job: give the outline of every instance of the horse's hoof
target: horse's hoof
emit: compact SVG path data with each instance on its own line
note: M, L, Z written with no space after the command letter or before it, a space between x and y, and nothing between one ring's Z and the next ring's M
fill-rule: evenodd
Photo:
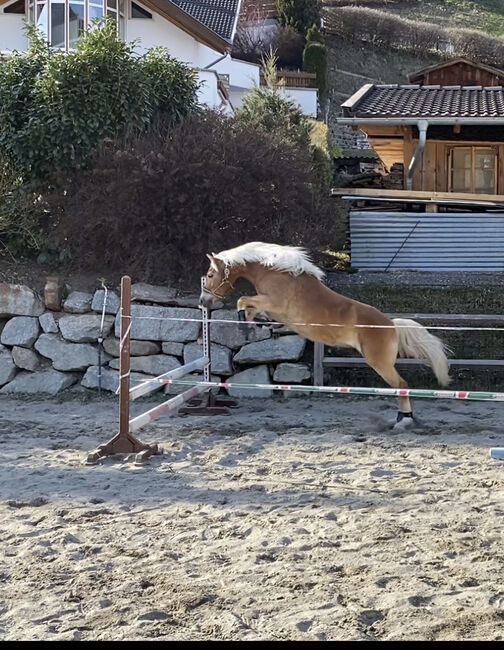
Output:
M261 328L263 327L267 327L271 328L271 321L268 319L263 318L259 317L254 317L254 322L258 324L256 325Z
M415 420L411 414L406 414L399 412L395 423L393 423L392 428L394 431L401 430L405 430L415 426Z

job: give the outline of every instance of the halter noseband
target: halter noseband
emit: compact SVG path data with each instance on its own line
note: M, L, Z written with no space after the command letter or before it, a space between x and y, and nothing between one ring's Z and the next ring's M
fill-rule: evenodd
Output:
M224 278L218 286L213 291L206 287L205 286L204 291L219 299L223 299L225 296L218 293L217 294L217 290L225 284L229 284L232 290L234 289L234 285L229 280L230 271L228 265L224 269Z

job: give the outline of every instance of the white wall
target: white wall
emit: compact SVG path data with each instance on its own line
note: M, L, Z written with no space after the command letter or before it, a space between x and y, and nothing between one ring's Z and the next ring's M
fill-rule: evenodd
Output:
M18 14L10 14L0 13L0 52L6 52L14 50L24 51L27 47L27 40L24 33L23 24L24 15Z
M259 85L260 81L260 66L258 65L238 60L228 56L212 67L214 69L221 74L225 74L229 75L229 84L237 89L250 89L255 85Z
M317 104L318 90L314 88L285 87L281 89L287 97L295 101L305 115L316 118L317 114Z
M124 40L129 41L138 40L137 51L141 54L151 47L161 46L166 47L170 54L183 62L195 67L202 67L198 59L198 44L193 37L177 27L164 18L155 13L151 12L153 16L153 19L131 18L125 21L125 29Z

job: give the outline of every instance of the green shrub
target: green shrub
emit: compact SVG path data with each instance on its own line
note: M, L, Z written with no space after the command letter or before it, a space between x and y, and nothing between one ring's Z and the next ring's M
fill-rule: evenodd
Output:
M25 180L47 179L56 167L67 169L84 165L99 142L106 137L116 137L124 128L145 129L160 112L175 121L196 107L197 74L171 57L163 49L155 49L140 57L135 56L134 47L118 38L114 22L106 19L99 27L89 31L79 40L76 50L68 54L49 49L34 27L29 28L30 47L26 54L15 53L0 66L0 153L12 167L18 169Z
M327 50L324 43L316 41L309 41L306 46L303 55L303 66L305 70L316 74L316 83L319 93L319 98L320 106L323 107L327 99Z
M306 150L310 148L310 139L311 123L298 106L281 92L281 88L277 85L276 78L275 57L264 60L263 64L266 86L255 87L244 96L241 108L236 111L236 119L238 124L252 127L261 133L266 134L279 140L293 144Z
M334 157L341 154L339 147L332 142L327 124L321 121L312 120L311 123L312 127L310 136L313 155L313 159L317 175L320 180L321 188L328 193L333 184L334 166Z
M4 159L0 157L0 243L12 253L25 253L31 251L38 251L43 247L45 240L42 230L41 216L45 213L41 207L40 197L27 186L22 183L20 175L14 171L10 164Z
M315 23L306 31L306 41L307 43L311 42L315 42L324 43L324 40L319 28Z

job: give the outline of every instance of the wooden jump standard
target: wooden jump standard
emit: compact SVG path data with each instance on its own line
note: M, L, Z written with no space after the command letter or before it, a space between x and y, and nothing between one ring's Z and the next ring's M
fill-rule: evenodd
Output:
M140 464L153 455L161 452L157 444L147 444L137 439L133 434L147 424L168 413L175 411L185 403L206 391L206 399L199 405L186 408L186 413L201 414L229 414L227 406L234 406L236 402L226 402L222 404L211 393L212 389L205 385L195 385L176 396L131 419L130 418L130 401L136 399L162 387L161 380L180 378L193 371L202 370L204 381L210 381L210 352L208 310L202 306L203 356L191 362L130 388L130 349L131 313L131 277L123 276L121 282L120 333L119 395L119 431L113 438L88 454L86 464L96 464L101 458L115 454L135 454L135 464Z

